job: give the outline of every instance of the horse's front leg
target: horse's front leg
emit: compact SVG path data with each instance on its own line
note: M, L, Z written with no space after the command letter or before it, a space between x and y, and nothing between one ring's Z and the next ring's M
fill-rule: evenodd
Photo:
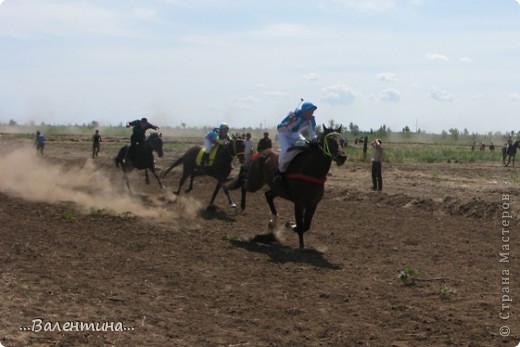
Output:
M229 207L232 208L236 208L237 206L232 200L230 196L229 191L227 187L224 182L221 182L219 183L223 190L228 200Z
M155 177L158 183L162 190L163 188L164 190L164 187L159 177L155 171L155 170L156 169L152 168L150 169L152 173Z
M266 192L265 191L264 195L269 206L271 214L271 217L267 226L271 229L272 229L276 228L277 224L278 215L274 203L274 199L277 195L274 191L270 190Z

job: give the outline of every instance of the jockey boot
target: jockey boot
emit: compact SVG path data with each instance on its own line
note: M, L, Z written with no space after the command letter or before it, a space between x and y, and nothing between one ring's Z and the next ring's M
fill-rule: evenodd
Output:
M135 150L135 146L131 145L127 147L127 150L122 160L122 163L126 163L127 158L129 159L133 159L133 157Z
M204 169L208 163L209 157L209 153L204 152L201 159L201 163L199 168L203 170L205 170Z

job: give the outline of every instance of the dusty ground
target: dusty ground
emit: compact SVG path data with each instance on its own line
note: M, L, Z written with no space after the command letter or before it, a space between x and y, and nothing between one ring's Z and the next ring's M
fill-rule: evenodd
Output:
M1 226L0 261L0 342L6 346L397 346L516 346L520 340L520 318L515 304L520 296L519 224L519 168L502 168L499 162L416 165L383 163L384 192L370 192L369 164L358 162L332 168L325 194L305 240L309 250L297 250L297 236L281 228L281 244L265 245L244 241L267 228L268 209L261 192L249 196L248 207L242 214L229 209L223 194L217 196L215 213L204 212L215 182L210 178L197 178L194 191L177 199L170 192L177 187L179 168L166 178L167 192L161 192L155 181L145 186L142 171L132 174L133 197L126 193L112 159L121 143L113 139L102 144L101 157L90 160L90 143L63 138L48 142L44 159L35 158L32 148L17 150L31 142L3 137L0 141L0 215ZM67 322L110 323L113 331L65 331ZM282 223L292 218L292 204L277 199ZM401 281L397 275L407 267L419 270L414 283ZM510 263L499 263L502 246L511 247ZM157 165L167 166L179 153L167 152ZM39 318L48 331L25 331ZM510 240L502 239L502 221L509 220ZM503 291L509 289L512 302L502 301ZM511 336L500 336L503 325L511 328ZM505 210L513 216L510 220L501 217ZM504 196L509 196L508 206L502 205ZM239 192L231 192L238 204Z

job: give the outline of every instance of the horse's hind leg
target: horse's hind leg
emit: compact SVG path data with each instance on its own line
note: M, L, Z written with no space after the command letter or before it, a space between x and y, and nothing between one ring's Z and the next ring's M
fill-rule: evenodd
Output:
M147 185L151 183L150 182L148 173L148 169L145 169L145 182Z
M182 187L184 183L188 176L183 173L183 175L181 176L178 188L176 192L174 192L175 195L179 195Z
M190 175L190 181L188 189L186 191L187 193L191 191L192 189L193 191L193 183L195 175L192 172Z
M221 186L221 185L220 181L218 181L213 193L209 204L206 210L211 211L215 210L214 201L219 190L220 190Z

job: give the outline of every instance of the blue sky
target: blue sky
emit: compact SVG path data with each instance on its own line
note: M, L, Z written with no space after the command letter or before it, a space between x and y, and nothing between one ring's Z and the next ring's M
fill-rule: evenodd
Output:
M174 0L124 1L0 0L0 122L15 120L20 123L80 124L94 121L116 125L145 115L156 125L214 126L223 121L235 127L275 126L303 97L319 105L315 115L319 124L330 120L347 125L351 122L365 130L378 128L384 124L397 132L406 126L432 132L454 128L476 132L520 130L520 3L516 0L265 0Z

